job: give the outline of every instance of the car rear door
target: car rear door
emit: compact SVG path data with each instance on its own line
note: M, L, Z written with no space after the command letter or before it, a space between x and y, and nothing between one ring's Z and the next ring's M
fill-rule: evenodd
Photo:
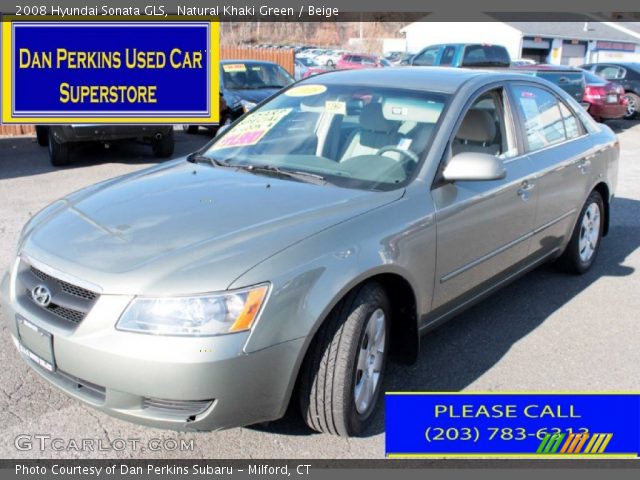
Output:
M527 257L536 209L536 191L533 187L532 179L534 173L529 158L521 153L521 147L518 143L509 101L502 86L497 86L479 94L461 118L450 141L451 146L448 158L458 153L467 151L494 154L503 160L507 176L502 180L442 182L437 179L431 192L436 209L437 233L437 254L435 286L432 307L435 315L450 311L452 306L462 302L499 281L509 271L517 268ZM497 107L495 134L495 142L477 136L478 132L486 130L486 125L465 125L467 116L471 117L471 111L490 111ZM479 118L485 115L478 112L472 116Z
M535 256L544 256L559 248L570 234L575 221L590 186L591 163L593 159L592 143L577 115L553 92L540 85L517 82L511 85L513 103L520 122L524 146L536 173L532 181L538 193L538 203L531 245L531 254Z

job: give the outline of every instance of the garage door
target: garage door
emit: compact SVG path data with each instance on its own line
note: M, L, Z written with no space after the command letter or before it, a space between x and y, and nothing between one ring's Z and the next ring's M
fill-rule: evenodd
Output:
M570 65L577 66L582 64L585 62L586 48L586 44L582 43L576 44L565 42L562 47L561 60L562 65Z

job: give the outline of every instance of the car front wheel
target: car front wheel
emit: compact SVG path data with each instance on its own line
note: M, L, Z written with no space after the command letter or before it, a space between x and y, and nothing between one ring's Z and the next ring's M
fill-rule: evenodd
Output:
M48 137L49 131L48 133L49 127L39 125L35 127L36 132L36 136L37 142L39 146L47 146L48 144Z
M375 410L381 390L388 349L390 310L389 301L384 289L378 283L369 283L352 292L337 305L317 333L311 345L301 372L299 399L303 416L309 427L317 431L345 436L355 436L363 432Z
M566 250L560 258L559 263L563 270L577 274L582 274L588 271L593 264L598 253L604 225L604 202L601 195L598 191L593 191L588 198L583 207Z
M154 140L152 147L154 153L156 157L161 158L168 158L173 154L174 150L174 137L173 130L170 130L158 140Z
M69 164L70 158L70 144L67 142L61 142L57 140L51 128L49 128L48 135L48 148L50 160L51 164L55 166L63 166Z

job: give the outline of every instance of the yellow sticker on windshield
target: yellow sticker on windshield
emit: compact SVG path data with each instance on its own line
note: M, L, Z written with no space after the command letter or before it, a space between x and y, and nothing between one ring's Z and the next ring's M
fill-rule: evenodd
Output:
M346 103L339 101L325 101L325 111L328 113L340 115L346 115Z
M247 69L245 64L223 64L222 67L224 71L225 72L229 73L234 72L246 72Z
M260 141L271 129L287 115L291 112L292 108L283 108L256 112L251 114L242 120L239 124L235 126L211 147L211 150L217 150L225 148L230 148L254 145Z
M300 85L302 86L297 86L290 89L285 92L286 95L292 97L301 97L317 95L326 92L326 86L322 85Z

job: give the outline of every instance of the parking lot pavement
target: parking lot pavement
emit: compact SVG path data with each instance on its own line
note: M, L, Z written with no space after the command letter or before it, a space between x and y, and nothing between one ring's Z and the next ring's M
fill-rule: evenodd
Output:
M418 363L410 367L390 364L386 382L386 390L458 391L463 390L500 391L640 391L640 329L638 325L640 297L640 123L618 122L611 124L619 133L622 148L618 192L612 208L610 235L604 239L595 267L581 278L559 273L549 266L530 273L424 338ZM127 457L244 458L376 458L384 455L384 418L380 408L366 437L350 440L309 433L293 410L284 419L267 425L207 433L187 434L143 428L107 416L70 399L42 380L21 361L0 318L0 458L28 457L35 458ZM49 166L45 148L38 147L33 138L0 138L0 258L3 265L10 261L19 231L29 216L50 202L78 188L156 163L147 146L118 145L107 151L98 147L78 151L74 165L58 170ZM58 451L48 448L42 451L38 443L28 450L17 450L14 439L21 434L40 434L63 440L57 443ZM207 133L189 137L180 132L176 135L176 156L190 152L210 139ZM121 447L124 439L127 447L97 451L77 451L69 441L79 442L88 438L96 450L98 445ZM185 440L188 451L173 450L172 439ZM152 450L158 440L171 440L159 451Z

